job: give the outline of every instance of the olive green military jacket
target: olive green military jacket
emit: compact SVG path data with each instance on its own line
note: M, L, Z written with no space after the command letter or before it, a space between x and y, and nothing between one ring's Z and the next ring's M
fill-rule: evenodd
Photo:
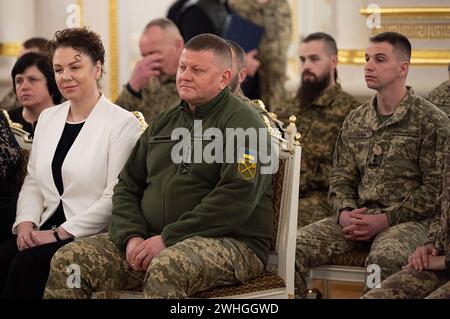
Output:
M446 254L446 261L447 269L450 269L450 139L447 139L447 142L445 146L444 159L444 166L441 181L441 191L437 208L437 213L429 228L427 241L426 243L434 246L439 252L439 254Z
M436 203L438 198L444 151L444 143L450 131L450 121L446 114L424 99L416 95L412 89L408 87L408 92L392 116L381 124L376 111L376 96L350 113L346 118L337 141L334 157L334 164L330 177L330 185L329 198L334 210L338 212L345 208L354 209L367 206L369 214L386 213L390 225L411 221L418 221L434 216Z
M173 161L173 152L178 155L180 151L177 147L180 143L193 142L194 157L199 146L204 148L216 139L220 142L220 137L215 138L204 130L217 127L223 134L223 143L219 143L226 159L230 153L223 147L232 137L226 134L226 128L261 129L268 134L260 116L256 110L247 106L238 98L232 95L228 86L209 103L197 107L195 114L190 113L188 105L184 102L160 115L149 126L138 141L120 175L113 197L112 223L109 229L110 237L120 250L124 251L128 239L135 236L146 238L161 234L166 247L193 236L216 237L230 237L244 242L265 263L267 262L270 240L272 236L273 210L272 201L272 174L261 174L261 166L254 149L245 148L246 155L240 151L244 144L238 143L233 150L238 157L250 156L249 161L241 162L232 161L207 163L203 160L194 162L185 160L178 164ZM175 130L184 128L192 134L191 141L170 138ZM196 131L194 120L201 120L203 132ZM270 138L267 138L267 146L270 150Z
M445 81L435 88L430 92L426 99L435 105L449 116L450 116L450 83L449 81Z
M146 87L143 88L140 93L134 94L129 91L126 84L114 103L129 111L140 111L144 116L146 121L149 123L159 114L180 103L180 98L176 89L176 84L175 77L173 76L163 80L156 78L151 78Z
M350 95L343 90L339 83L334 86L327 89L314 101L310 107L301 106L296 97L291 98L281 105L276 111L278 117L286 122L287 118L292 114L296 115L298 131L301 133L302 155L300 182L300 197L308 196L308 192L317 191L323 192L325 197L328 192L329 186L329 175L331 171L333 154L337 136L347 114L361 104Z

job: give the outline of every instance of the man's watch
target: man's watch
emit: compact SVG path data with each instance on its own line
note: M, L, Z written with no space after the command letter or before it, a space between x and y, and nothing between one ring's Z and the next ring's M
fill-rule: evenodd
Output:
M57 242L61 242L62 241L57 231L58 227L57 226L53 226L51 230L52 232L52 233L56 239Z
M141 91L135 91L131 86L129 82L126 85L126 89L128 90L130 94L137 98L142 99L142 95Z

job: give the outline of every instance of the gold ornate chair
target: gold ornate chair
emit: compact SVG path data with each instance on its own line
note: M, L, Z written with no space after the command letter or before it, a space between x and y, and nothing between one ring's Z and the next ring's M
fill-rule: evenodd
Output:
M30 152L32 144L32 140L29 137L29 133L22 129L22 125L18 123L12 122L6 110L1 110L5 116L12 131L20 147L20 151L21 155L19 165L18 163L19 168L16 176L18 188L19 192L27 173L27 166Z
M242 299L253 298L294 298L294 283L295 261L296 239L298 208L301 150L299 142L300 137L295 126L295 118L294 116L286 130L287 139L283 139L278 135L271 135L277 141L276 145L279 149L279 165L278 170L273 176L274 195L272 199L274 210L273 236L268 264L264 273L256 278L237 285L219 287L195 294L192 298L238 298ZM103 291L94 293L93 299L128 299L143 298L141 288L136 291Z
M141 127L141 131L144 132L148 126L148 123L146 121L144 116L141 112L137 111L133 111L132 113L138 120Z
M7 111L6 110L2 110L2 111L5 116L18 143L21 148L30 151L31 149L32 144L32 140L29 135L29 133L24 130L23 129L22 125L19 123L12 122Z

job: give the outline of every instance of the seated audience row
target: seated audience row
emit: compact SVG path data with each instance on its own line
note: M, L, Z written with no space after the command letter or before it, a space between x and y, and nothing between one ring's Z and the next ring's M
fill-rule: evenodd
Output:
M56 33L52 43L55 80L60 91L68 101L60 105L46 109L41 113L35 132L31 154L28 165L28 172L22 187L17 204L16 220L13 226L14 236L0 242L0 288L3 298L41 298L48 277L50 261L56 251L76 238L92 235L105 230L111 218L113 188L117 181L117 177L140 134L140 127L136 118L130 113L108 101L99 91L98 82L103 72L105 53L100 37L96 33L83 29L67 29Z

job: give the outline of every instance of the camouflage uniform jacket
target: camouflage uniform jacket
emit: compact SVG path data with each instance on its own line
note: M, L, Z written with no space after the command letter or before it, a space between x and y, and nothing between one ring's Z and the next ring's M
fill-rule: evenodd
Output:
M265 29L264 34L258 49L258 58L262 64L259 69L261 81L261 98L271 111L281 100L285 95L284 83L286 79L287 57L287 52L290 41L291 31L291 11L287 0L271 0L267 3L263 5L254 0L229 0L230 7L240 15Z
M179 145L178 140L170 139L174 129L187 129L192 136L188 139L194 141L194 154L199 144L204 148L210 144L213 139L195 130L194 120L200 120L204 132L210 128L218 128L222 133L224 146L227 139L226 128L241 128L245 130L249 128L264 129L264 125L257 111L245 105L240 99L232 95L228 86L209 103L197 107L194 117L184 100L181 105L163 113L152 122L138 141L119 177L119 181L114 190L112 220L109 232L112 240L120 250L124 251L127 240L134 236L148 237L160 234L167 247L194 236L211 237L229 237L242 241L266 264L268 256L273 223L272 184L272 175L260 173L260 162L256 159L253 167L227 161L223 163L202 161L191 163L184 161L178 164L173 160L172 153ZM234 154L240 149L240 145L235 145Z
M368 215L386 213L390 225L411 221L423 220L434 216L439 190L439 183L441 176L445 141L450 131L450 121L446 114L424 99L416 95L412 89L408 87L408 92L392 116L380 124L376 108L376 96L349 114L345 120L336 144L333 167L330 177L330 186L329 199L336 213L345 208L369 207Z
M11 89L2 99L0 102L0 108L5 109L3 110L10 111L19 108L20 106L17 100L15 93L13 89Z
M437 214L429 228L428 236L426 244L432 245L438 250L440 254L446 254L446 261L447 269L450 269L450 139L448 139L446 145L445 144L444 165L441 183L441 192L437 208L437 210L441 214Z
M427 100L434 104L435 105L449 116L450 116L450 83L449 81L445 81L431 91L427 97Z
M300 196L307 196L308 192L315 191L324 192L326 197L329 187L329 176L332 166L332 161L335 144L338 134L346 115L353 109L361 104L343 90L339 83L324 91L313 103L311 107L304 107L299 104L298 99L294 97L284 103L277 113L279 118L285 120L291 114L296 115L298 131L301 133L302 155L300 182Z
M266 109L264 103L260 100L252 100L248 98L243 94L242 90L239 90L236 96L240 98L248 105L256 109L260 115L263 121L271 134L275 136L283 137L283 123L278 120L274 120L270 114Z
M125 85L119 96L115 102L118 105L129 111L138 111L142 113L149 124L157 115L170 108L179 104L180 100L176 87L175 77L174 76L162 81L157 78L151 78L147 86L142 89L140 98L132 94Z

